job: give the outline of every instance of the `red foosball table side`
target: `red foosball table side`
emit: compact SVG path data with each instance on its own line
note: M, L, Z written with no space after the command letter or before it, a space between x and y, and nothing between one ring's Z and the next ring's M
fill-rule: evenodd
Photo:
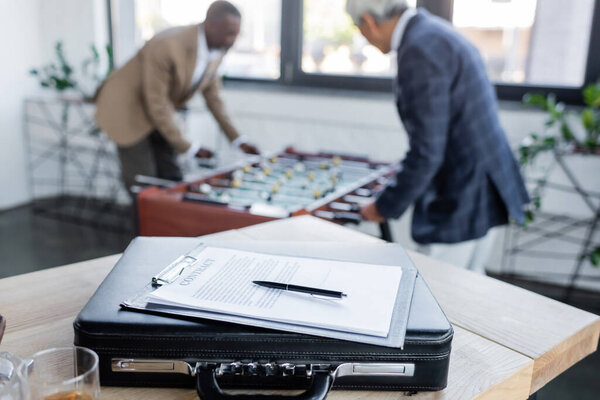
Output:
M183 201L182 191L161 189L156 187L150 187L139 192L137 201L139 236L184 236L193 237L233 229L237 229L264 222L275 220L276 218L255 215L242 211L206 204L201 204Z
M270 216L253 213L246 209L239 209L220 204L212 204L208 202L197 201L189 196L189 185L207 181L212 178L226 178L234 169L230 168L195 182L185 182L169 188L150 187L142 190L137 197L138 228L140 236L185 236L192 237L245 227L278 219L281 216ZM340 202L346 193L339 197L315 203L313 207L297 209L290 216L310 214L342 224L346 222L356 223L356 218L361 219L356 213L351 221L323 216L323 212L331 211L330 206L331 202ZM337 155L326 153L307 153L299 152L290 147L282 154L290 154L305 157L317 156L331 158ZM390 166L389 164L369 161L367 158L344 155L340 155L341 159L366 163L371 165ZM372 181L365 184L373 188L381 185ZM394 170L390 169L386 175L390 176Z

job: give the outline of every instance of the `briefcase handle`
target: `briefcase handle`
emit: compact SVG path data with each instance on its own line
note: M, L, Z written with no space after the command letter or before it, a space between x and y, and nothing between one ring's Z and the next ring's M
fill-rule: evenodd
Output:
M253 400L257 399L272 400L321 400L325 399L333 383L334 377L328 370L317 370L312 372L310 387L304 392L298 395L289 396L281 395L251 394L253 395L230 395L223 392L219 386L216 379L216 370L215 366L207 365L201 365L196 370L196 375L197 391L201 400Z

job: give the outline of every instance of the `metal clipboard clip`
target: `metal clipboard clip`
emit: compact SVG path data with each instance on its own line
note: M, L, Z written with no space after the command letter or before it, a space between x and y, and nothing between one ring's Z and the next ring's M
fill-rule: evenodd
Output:
M152 277L152 286L161 286L164 284L172 284L185 270L185 269L195 264L198 260L198 254L202 252L206 248L206 244L200 244L191 251L184 255L180 256L172 262L165 268L156 275Z

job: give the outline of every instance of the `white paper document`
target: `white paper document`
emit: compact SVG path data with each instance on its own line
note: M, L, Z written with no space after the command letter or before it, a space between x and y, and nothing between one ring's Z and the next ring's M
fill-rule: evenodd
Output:
M148 297L150 303L181 307L266 320L383 337L388 335L402 273L401 267L274 255L215 247L207 247L195 256L199 259L193 265L186 268L176 280L155 290ZM347 296L340 299L327 299L296 292L265 288L251 283L255 280L271 281L344 292Z

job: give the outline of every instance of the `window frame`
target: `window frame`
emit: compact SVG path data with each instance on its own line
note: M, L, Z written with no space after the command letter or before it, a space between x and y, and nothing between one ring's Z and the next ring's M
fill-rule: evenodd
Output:
M247 82L257 83L274 84L290 87L302 87L336 89L388 93L392 91L392 78L367 77L363 76L343 75L312 73L306 73L301 69L303 38L303 0L282 0L282 10L281 25L287 28L281 30L280 40L281 44L280 77L276 79L265 79L234 77L225 77L223 81L240 83Z
M595 52L592 50L600 48L600 0L594 0L594 4L592 14L592 20L590 30L590 37L586 61L586 65L583 84L578 87L571 86L549 85L513 84L498 82L493 82L499 100L514 101L522 101L524 95L528 93L537 93L545 95L552 93L556 96L557 100L572 105L584 105L582 93L583 88L588 85L596 82L600 82L600 52ZM431 0L419 0L419 3L433 7L429 10L449 21L452 21L452 13L454 0L445 0L441 1Z
M389 93L392 91L392 78L371 77L314 73L305 73L301 67L302 60L303 30L303 0L281 0L281 26L287 28L281 29L280 36L281 49L280 76L276 79L263 78L224 77L225 82L248 82L287 87L306 87ZM520 101L526 93L534 92L543 94L554 93L559 101L575 105L583 105L583 99L581 91L585 85L600 81L600 51L592 51L600 48L600 0L594 0L594 5L584 80L582 87L570 87L551 85L545 85L511 84L499 82L493 82L499 100ZM418 0L416 6L425 8L432 13L445 19L451 21L454 0ZM114 36L110 4L112 0L107 0L109 32L111 45Z

